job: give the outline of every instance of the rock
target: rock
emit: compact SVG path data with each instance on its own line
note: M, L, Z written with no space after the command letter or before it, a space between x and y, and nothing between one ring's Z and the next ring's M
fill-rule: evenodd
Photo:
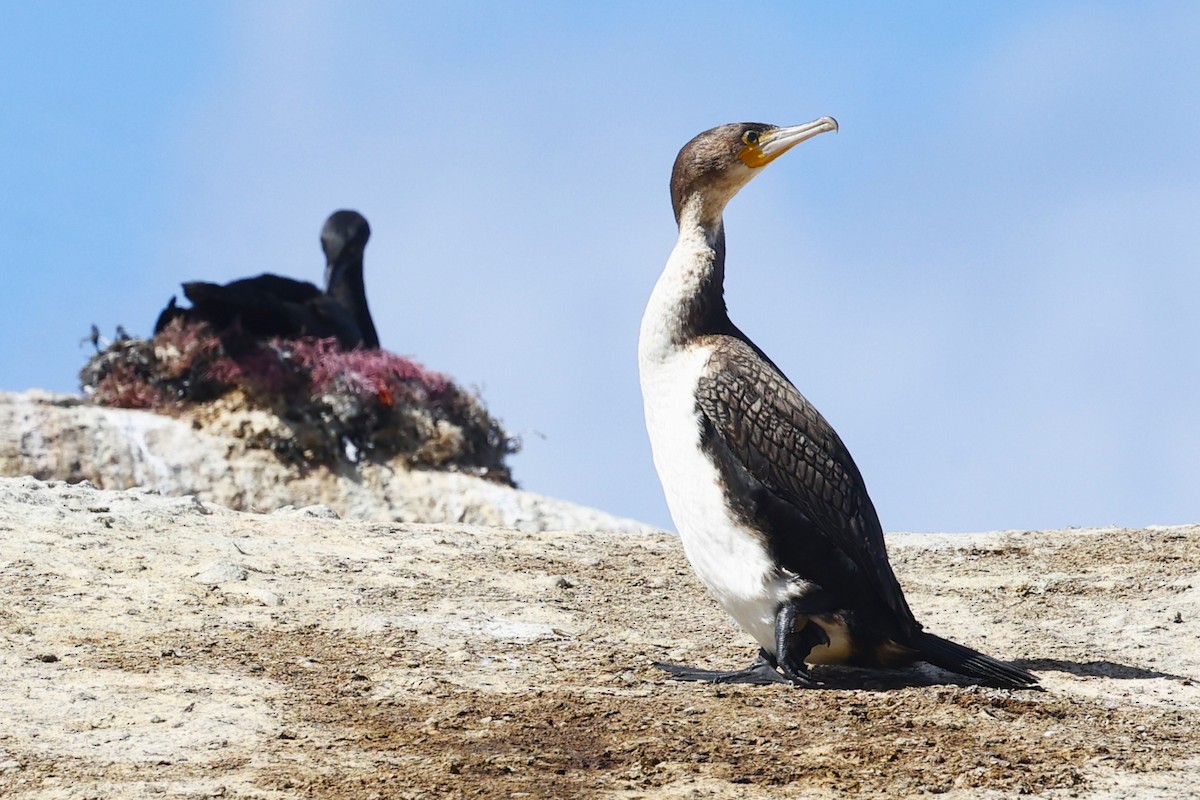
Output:
M192 576L199 583L211 585L218 585L226 583L247 580L248 572L240 566L229 562L214 562L204 566Z
M266 512L291 507L293 513L332 519L338 517L389 522L461 523L535 531L564 529L622 533L649 533L655 529L641 523L461 473L409 469L403 462L346 464L334 470L321 465L302 470L277 458L271 451L255 447L252 432L269 416L260 411L206 409L206 417L170 417L142 411L93 406L73 397L34 390L21 393L0 393L0 476L32 476L41 480L86 481L100 488L121 489L139 487L166 495L195 496L194 504L179 509L204 514L204 502L239 510Z
M1193 797L1200 757L1200 641L1189 631L1200 612L1200 592L1179 587L1200 564L1200 528L887 536L908 601L926 629L1020 663L1038 674L1046 691L1006 691L967 685L932 669L874 671L815 667L823 689L678 683L652 665L662 661L727 669L747 664L757 648L715 604L687 566L678 537L607 535L583 531L528 532L457 524L413 525L316 516L235 512L206 501L207 514L183 513L191 501L142 491L115 491L23 478L0 479L0 797L345 797L605 797L619 798L896 797L1078 797L1100 799ZM1004 590L1034 573L1071 575L1040 596ZM669 592L650 588L658 576L669 577ZM567 575L577 584L568 592L553 589Z

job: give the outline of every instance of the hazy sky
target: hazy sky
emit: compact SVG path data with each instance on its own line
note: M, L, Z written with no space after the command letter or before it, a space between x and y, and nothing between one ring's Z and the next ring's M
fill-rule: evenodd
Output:
M90 324L145 335L181 280L228 280L268 270L320 282L319 226L333 209L357 208L372 224L365 280L383 345L475 387L526 447L513 466L523 487L669 527L643 427L635 357L639 316L676 236L667 191L671 160L691 135L720 123L748 120L793 124L832 114L842 131L805 143L766 170L727 209L729 312L836 426L862 469L886 530L963 530L1200 522L1200 4L1063 2L855 4L809 3L281 3L205 2L3 3L6 37L0 53L0 298L0 389L75 391Z

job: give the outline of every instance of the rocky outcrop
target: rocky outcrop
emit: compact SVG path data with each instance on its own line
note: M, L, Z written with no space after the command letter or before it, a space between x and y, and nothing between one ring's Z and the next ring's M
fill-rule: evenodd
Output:
M213 416L251 412L253 446L270 450L296 467L338 467L345 463L398 461L409 467L462 472L515 487L507 460L521 445L488 410L478 394L406 357L386 350L342 350L336 339L271 337L264 340L237 326L216 333L204 322L192 324L178 316L151 339L120 338L92 355L79 373L81 389L91 404L113 408L144 410L175 417L187 415L202 423L221 422ZM233 433L248 438L241 426Z
M86 480L100 488L118 489L146 487L167 495L189 495L237 510L264 511L322 504L344 517L391 522L460 523L515 528L528 531L567 529L582 531L645 532L651 529L641 523L460 473L410 469L403 461L346 463L335 466L298 467L260 445L264 433L280 422L268 412L223 405L220 400L173 417L143 411L101 407L77 397L34 391L0 394L0 475L78 482Z
M1132 800L1196 797L1200 760L1200 528L888 536L893 564L917 617L930 629L1037 672L1045 691L1010 691L967 685L931 668L889 672L814 667L825 688L683 684L652 665L662 661L729 669L746 665L755 648L706 593L685 561L678 538L338 520L312 511L247 514L191 499L0 477L0 797L9 800L216 798L248 800L363 800L387 798L604 798L608 800L808 798Z

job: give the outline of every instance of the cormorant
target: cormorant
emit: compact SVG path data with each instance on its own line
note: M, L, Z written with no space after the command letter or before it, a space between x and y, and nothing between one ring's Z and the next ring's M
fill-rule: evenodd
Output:
M320 241L326 257L325 292L310 283L267 273L222 285L204 282L183 283L184 294L192 303L192 308L179 308L174 296L158 318L154 330L157 335L173 318L182 317L189 322L205 321L219 332L234 326L254 336L295 338L303 336L336 337L344 350L360 346L377 350L380 344L367 304L363 279L363 253L371 232L367 220L356 211L342 210L331 214L323 228Z
M924 631L911 612L887 558L881 525L859 470L836 432L768 357L729 320L724 297L725 234L722 216L726 203L764 167L797 144L839 127L833 118L824 118L790 128L758 123L727 124L701 133L682 148L674 164L670 191L680 234L642 318L639 342L639 373L654 462L674 521L691 564L718 602L760 646L759 656L747 669L725 672L658 664L679 679L723 682L815 684L805 663L891 667L922 661L1002 687L1031 687L1038 680L1026 671Z

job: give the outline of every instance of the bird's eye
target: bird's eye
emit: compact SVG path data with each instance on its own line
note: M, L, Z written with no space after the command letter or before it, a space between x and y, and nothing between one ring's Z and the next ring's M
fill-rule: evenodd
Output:
M754 145L758 143L759 139L759 133L753 130L744 131L742 138L743 143L747 145Z

